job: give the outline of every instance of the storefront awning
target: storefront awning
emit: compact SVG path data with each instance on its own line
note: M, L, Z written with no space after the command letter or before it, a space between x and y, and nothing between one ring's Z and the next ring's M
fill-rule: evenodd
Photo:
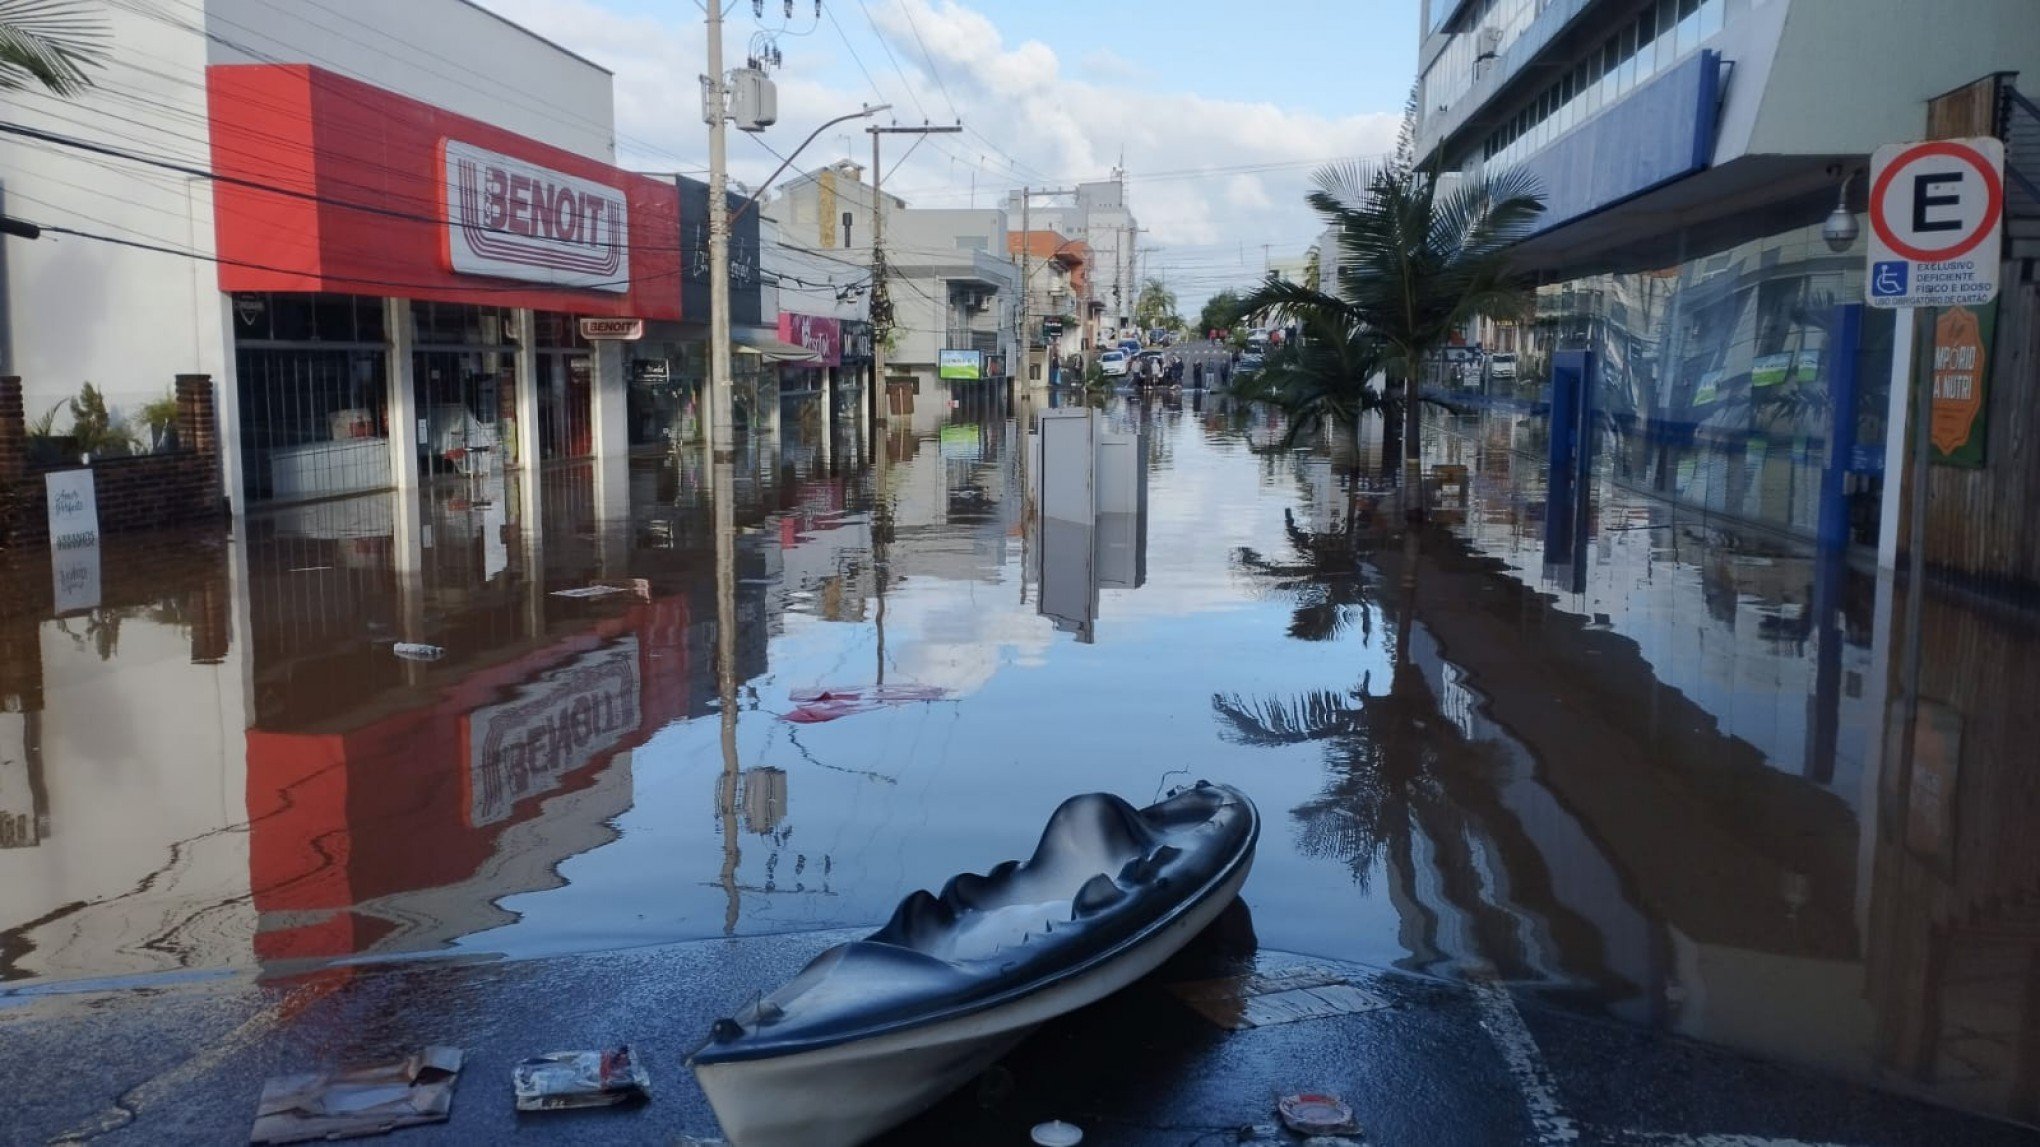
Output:
M822 361L822 355L805 347L785 341L766 331L741 329L732 330L732 341L740 352L756 353L772 363L814 363Z

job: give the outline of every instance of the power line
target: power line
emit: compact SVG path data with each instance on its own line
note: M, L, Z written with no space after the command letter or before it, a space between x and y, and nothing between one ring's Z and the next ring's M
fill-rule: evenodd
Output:
M960 123L961 119L942 74L933 61L932 55L919 29L908 0L896 0L899 9L905 15L912 33L921 50L924 59L927 63L930 75L935 79L948 105L953 119Z
M39 223L27 220L47 234L67 235L83 239L217 264L292 275L304 275L303 268L284 267L88 231L63 225ZM442 288L445 284L402 281L323 273L321 277L327 281L408 290L430 290ZM681 271L672 271L650 276L580 285L586 289L601 289L620 285L627 286L681 276ZM519 293L546 289L541 283L515 286L470 286L462 289L481 292Z
M0 134L18 136L41 142L145 164L218 183L266 192L301 201L334 206L378 216L447 227L457 222L446 215L431 215L372 204L355 202L237 176L212 171L174 160L150 156L97 142L18 124L0 122ZM594 248L651 251L689 251L685 244L663 245L626 243L589 242L584 245ZM499 234L512 234L506 227L483 227Z
M916 106L921 112L925 123L928 118L926 109L920 98L918 90L907 77L882 32L879 28L865 0L856 0L881 47L885 52L901 82Z
M524 91L455 60L399 39L385 31L312 0L304 0L311 5L427 57L489 83L497 92L485 91L473 84L454 81L456 85L483 99L506 104L562 126L593 129L612 143L620 139L641 151L678 160L683 158L647 141L617 133L613 123L573 115L538 101L530 100ZM333 61L291 44L292 50L303 53L305 61L287 61L211 30L206 24L217 23L257 38L268 38L260 30L179 0L164 0L197 16L202 23L192 23L134 0L108 0L118 8L194 34L263 63L274 64L308 62L323 65L340 74L352 77L352 72ZM406 63L395 54L291 10L289 5L274 5L275 10L289 15L316 32L337 38L399 64Z

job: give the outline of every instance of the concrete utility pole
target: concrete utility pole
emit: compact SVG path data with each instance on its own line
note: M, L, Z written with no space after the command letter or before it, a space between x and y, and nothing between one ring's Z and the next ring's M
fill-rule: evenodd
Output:
M710 171L708 192L710 287L710 400L706 406L711 425L707 439L714 456L729 458L734 452L733 413L733 386L730 343L731 326L729 300L729 222L727 210L726 101L722 52L723 0L706 0L707 64L704 93L704 118L708 122Z
M890 127L875 126L865 129L872 137L873 194L873 228L871 324L873 328L871 422L874 429L887 421L886 404L880 400L880 393L885 387L885 342L892 328L892 308L885 283L886 275L883 251L885 207L882 190L881 137L887 134L910 134L919 135L960 133L963 129L960 123L954 126Z
M1028 329L1030 293L1029 258L1031 239L1031 221L1030 208L1031 188L1023 188L1022 209L1022 241L1020 245L1020 292L1018 318L1018 331L1023 367L1023 384L1032 381L1031 340Z

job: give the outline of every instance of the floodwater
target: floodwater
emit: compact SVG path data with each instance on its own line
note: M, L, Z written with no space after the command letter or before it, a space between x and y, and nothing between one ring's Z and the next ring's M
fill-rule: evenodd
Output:
M1243 895L1262 946L1450 977L1479 972L1549 1002L2031 1123L2040 1083L2040 839L2034 836L2040 654L2032 619L1926 596L1916 689L1906 689L1903 590L1842 560L1600 484L1575 559L1547 563L1541 474L1504 413L1454 418L1425 444L1433 463L1466 467L1465 489L1416 534L1348 472L1376 468L1366 452L1276 451L1268 417L1195 394L1109 404L1099 426L1135 465L1097 479L1116 504L1093 519L1035 483L1034 407L988 395L898 421L874 454L803 401L722 469L690 456L549 469L534 489L501 478L260 514L239 534L115 540L88 556L10 555L0 654L0 978L7 988L424 955L544 954L881 923L902 895L1028 852L1054 805L1077 791L1108 789L1141 804L1199 777L1241 786L1265 818L1259 858Z

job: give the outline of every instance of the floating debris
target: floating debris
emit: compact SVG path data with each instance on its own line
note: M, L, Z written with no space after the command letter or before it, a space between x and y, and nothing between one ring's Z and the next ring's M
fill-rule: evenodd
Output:
M1057 1120L1052 1120L1034 1126L1031 1130L1031 1141L1040 1147L1074 1147L1082 1142L1084 1136L1082 1131L1074 1125Z
M455 1047L429 1046L396 1063L331 1072L314 1072L273 1077L265 1081L249 1142L257 1144L283 1144L318 1139L340 1139L387 1133L401 1127L446 1121L449 1117L455 1081L463 1060L463 1052Z
M393 654L402 659L416 661L434 661L442 658L446 651L440 646L422 643L408 642L396 642L392 648Z
M1359 1130L1358 1122L1351 1108L1334 1095L1319 1093L1301 1093L1280 1097L1276 1109L1284 1125L1297 1134L1309 1136L1324 1136L1354 1133Z
M612 1105L631 1100L649 1099L650 1077L627 1044L605 1050L556 1052L520 1061L512 1070L517 1111L559 1110Z

